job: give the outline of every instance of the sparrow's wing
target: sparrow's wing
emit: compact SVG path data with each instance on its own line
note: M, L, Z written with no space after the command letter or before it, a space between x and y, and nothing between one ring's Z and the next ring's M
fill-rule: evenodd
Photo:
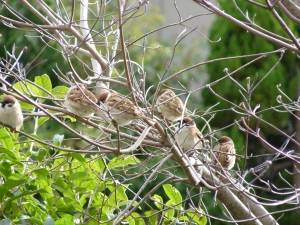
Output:
M224 144L226 145L226 149L224 148L225 151L223 152L226 152L224 160L225 165L223 165L227 168L230 167L231 164L235 162L232 161L235 161L235 150L234 145L230 144Z
M159 100L159 103L161 103L174 110L180 113L182 113L184 106L182 102L173 92L169 92L169 93L162 95ZM186 114L186 111L185 112Z
M97 100L93 93L87 90L83 90L85 94L85 96L79 88L76 88L69 92L69 98L76 102L77 102L84 106L88 106L91 105L91 100L95 103L97 102ZM85 97L86 96L88 96L90 99L90 100Z
M123 112L123 111L127 113L131 114L135 116L141 116L143 115L139 108L135 105L127 98L121 95L119 95L115 94L111 96L108 101L109 101L108 106L109 104L110 108L113 108L118 111Z
M203 137L203 136L200 131L196 128L196 134L200 141L200 139L202 139L199 143L203 144L202 145L202 147L205 147L205 143Z
M215 155L215 158L212 154L211 156L211 160L213 165L217 165L217 160L222 164L220 157L221 156L220 151L220 146L219 144L215 146L213 150L213 154Z

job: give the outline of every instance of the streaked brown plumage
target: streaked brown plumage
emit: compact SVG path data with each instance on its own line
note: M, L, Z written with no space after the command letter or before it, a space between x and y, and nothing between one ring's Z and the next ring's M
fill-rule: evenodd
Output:
M93 93L86 89L84 85L79 83L78 82L78 86L76 84L72 85L67 94L65 100L65 104L68 110L74 114L81 117L89 117L93 116L94 113L98 111L97 105L92 104L97 102L97 99ZM77 87L79 86L81 90Z
M140 119L147 119L142 112L139 107L134 104L126 97L120 94L105 92L100 95L98 100L99 100L98 104L100 104L100 106L104 111L108 110L113 119L115 120L117 124L123 126L131 124L133 120ZM105 107L99 103L99 101L103 103Z
M159 96L156 102L157 107L159 112L161 112L164 116L167 119L172 121L173 122L178 120L182 118L182 114L183 110L185 115L186 113L186 109L184 109L184 106L182 102L175 94L172 90L168 89L164 89L160 91Z
M217 159L217 160L215 158L212 154L211 156L211 160L212 164L216 166L216 167L213 168L218 171L221 171L221 169L218 164L217 161L218 160L222 166L225 170L229 170L234 167L236 157L235 154L236 153L234 144L232 140L232 139L226 136L223 136L219 138L217 142L218 144L214 147L213 152Z
M178 143L181 147L182 149L186 151L192 149L199 149L197 150L204 148L205 144L203 137L203 136L196 126L195 122L194 122L191 118L187 117L182 119L182 126L180 128L180 123L181 121L177 121L179 122L178 129L175 135L175 138Z

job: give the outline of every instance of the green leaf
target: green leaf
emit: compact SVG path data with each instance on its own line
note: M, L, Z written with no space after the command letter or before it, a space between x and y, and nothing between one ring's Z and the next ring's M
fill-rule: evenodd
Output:
M55 225L55 223L53 219L49 216L45 219L44 225Z
M176 205L175 207L179 209L181 208L182 197L180 193L177 189L173 187L169 184L165 184L167 185L163 185L164 190L167 195L173 203L173 205ZM180 205L177 205L178 203Z
M0 225L11 225L11 220L9 219L2 219L4 220L0 220Z
M54 188L58 190L64 194L62 195L69 197L73 199L75 198L73 190L72 190L68 184L61 180L57 180L56 182L52 184L52 188Z
M101 158L97 160L90 163L91 168L93 168L95 170L100 172L100 174L104 174L103 173L106 167L103 161L105 161L105 158Z
M59 148L61 145L62 140L63 142L64 136L65 135L61 135L55 134L53 138L53 141L54 145L58 146Z
M113 192L112 195L114 197L115 197L117 193L117 198L116 198L118 201L123 200L127 201L128 199L126 193L125 194L126 189L123 186L119 185L115 190L115 185L108 185L106 186L110 189L109 190Z
M172 218L174 216L175 212L175 210L171 208L169 209L167 209L165 212L165 216L168 218ZM165 204L168 206L173 206L174 204L172 200L170 200ZM169 207L165 207L167 208Z
M155 200L154 204L160 209L162 209L163 206L160 204L158 203L163 203L163 201L162 197L156 194L153 196L154 201Z
M35 201L34 203L28 202L28 204L35 212L36 213L38 214L35 214L40 216L38 217L44 219L42 220L46 219L47 216L46 209L39 204L35 204L37 203ZM39 220L41 223L42 224L43 224L40 220L39 218ZM40 194L42 194L41 192ZM31 218L33 218L32 216Z
M35 108L35 106L31 104L24 102L20 101L19 103L20 103L22 109L25 110L33 110L31 109Z
M8 179L4 184L0 185L0 202L3 202L3 199L7 192L8 191L24 184L29 181L26 179L21 179L17 180L13 179Z
M13 137L12 140L14 144L14 148L18 150L20 150L20 145L18 140L16 139L18 138ZM14 133L11 133L12 136L16 134ZM19 133L15 133L17 134Z
M187 213L190 218L198 224L201 225L205 225L207 222L207 217L199 213L195 212L195 210L191 208L186 211L190 211ZM204 210L198 209L199 211L205 213L202 211Z
M32 222L32 224L43 225L44 223L40 221L41 220L33 217L29 218L28 220Z
M50 179L46 178L49 176L50 176L50 174L48 170L44 168L39 168L41 169L37 169L32 172L41 180L45 182L46 185L47 183L47 186L50 185Z
M42 162L44 160L45 156L47 153L46 149L42 148L40 149L36 152L32 152L33 154L34 159L39 160L37 161Z
M13 142L11 136L6 132L0 131L0 140L3 144L3 145L6 149L13 150L14 148Z
M39 89L35 86L32 84L28 83L24 84L25 83L20 81L16 83L12 86L18 90L22 93L30 96L31 94L32 92L32 94L37 96L39 93Z
M88 174L88 172L76 172L72 174L71 175L69 179L70 181L77 180L75 181L91 180L92 178L87 176Z
M16 160L17 158L15 154L13 154L15 153L3 147L0 147L0 155L5 154L11 158Z
M149 211L145 212L145 214L148 218L149 216L149 221L152 225L156 225L157 221L157 210L153 210L155 211ZM154 216L151 216L152 215Z
M64 213L58 213L58 214L61 218L55 221L55 225L74 225L74 220L76 219L72 216L68 214Z
M179 221L190 222L189 218L186 216L180 216L178 219ZM185 223L188 224L190 223Z
M53 89L52 89L51 93L57 98L60 99L64 99L69 89L68 87L62 86L57 86Z
M24 196L30 195L38 193L49 193L44 189L39 189L41 190L29 191L24 191L20 194L10 198L6 201L3 207L3 208L9 203L16 199L20 198Z
M129 225L135 225L135 221L133 217L131 216L128 217L128 218L123 221L127 221Z
M38 127L39 127L48 120L49 120L49 117L42 117L38 119L38 123L36 130L38 129Z
M118 205L120 207L125 206L126 204L126 206L132 202L131 200L126 200L124 201L120 201ZM138 203L136 201L131 205L136 206ZM139 206L138 208L141 210L143 209Z
M12 172L11 165L7 162L2 162L2 164L0 166L0 170L1 172L4 176L6 180L9 178Z
M86 162L84 158L83 158L81 154L77 153L63 153L58 155L59 156L67 156L77 159L80 164L85 168L86 168Z
M109 164L108 163L108 168L109 168L124 167L130 164L134 164L132 165L139 163L139 160L134 156L129 156L121 155L121 156L113 158Z
M35 78L35 82L38 86L42 87L40 88L38 88L39 92L38 91L38 96L47 97L49 97L49 94L46 92L47 91L49 92L51 92L52 86L50 78L46 75L41 75L43 76L36 76ZM39 100L40 102L44 102L46 100L41 98ZM40 89L43 88L46 90L46 91L45 92L43 89Z
M36 76L35 79L35 83L46 90L50 92L51 92L52 86L51 80L50 79L48 75L45 74L41 76ZM48 94L41 90L40 91L47 95L40 94L40 96L44 96L47 97L48 95Z

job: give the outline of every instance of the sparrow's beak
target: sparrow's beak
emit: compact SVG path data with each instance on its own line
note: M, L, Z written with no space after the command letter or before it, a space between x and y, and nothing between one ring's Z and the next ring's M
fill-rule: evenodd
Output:
M4 110L5 104L2 100L1 102L1 106Z

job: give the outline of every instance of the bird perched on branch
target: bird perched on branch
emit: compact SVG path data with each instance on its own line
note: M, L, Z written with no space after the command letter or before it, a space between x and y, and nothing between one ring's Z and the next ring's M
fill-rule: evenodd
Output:
M132 120L140 119L144 119L149 120L143 113L140 108L133 103L126 97L122 95L114 93L108 92L104 92L106 93L103 93L99 96L98 103L103 110L108 112L116 123L121 126L125 126L130 124L134 121Z
M0 113L0 122L4 125L5 125L9 126L11 131L14 132L17 130L19 130L23 124L23 116L21 107L19 103L15 97L11 95L6 95L1 102Z
M80 83L76 83L78 84L73 84L70 88L66 96L65 101L65 105L68 110L74 114L81 117L88 117L90 120L90 117L94 115L94 113L98 111L99 110L97 106L95 105L97 101L97 99L93 93L86 89L84 85Z
M187 117L182 120L183 121L178 121L179 123L178 128L175 135L175 139L181 147L182 149L186 151L192 149L201 149L205 147L205 142L203 138L203 136L196 126L195 122L191 119L191 118ZM193 151L192 154L194 153Z
M236 157L235 154L236 152L234 144L231 138L230 138L226 136L223 136L218 139L217 144L214 148L213 150L213 154L211 156L211 161L213 165L215 165L214 169L217 171L222 171L222 170L219 165L218 162L219 161L222 167L226 170L230 170L234 166Z
M187 114L186 108L185 110L182 102L175 94L172 90L168 89L164 89L162 90L161 90L157 99L156 103L158 111L162 113L164 117L173 122L178 120L181 119L183 114Z

